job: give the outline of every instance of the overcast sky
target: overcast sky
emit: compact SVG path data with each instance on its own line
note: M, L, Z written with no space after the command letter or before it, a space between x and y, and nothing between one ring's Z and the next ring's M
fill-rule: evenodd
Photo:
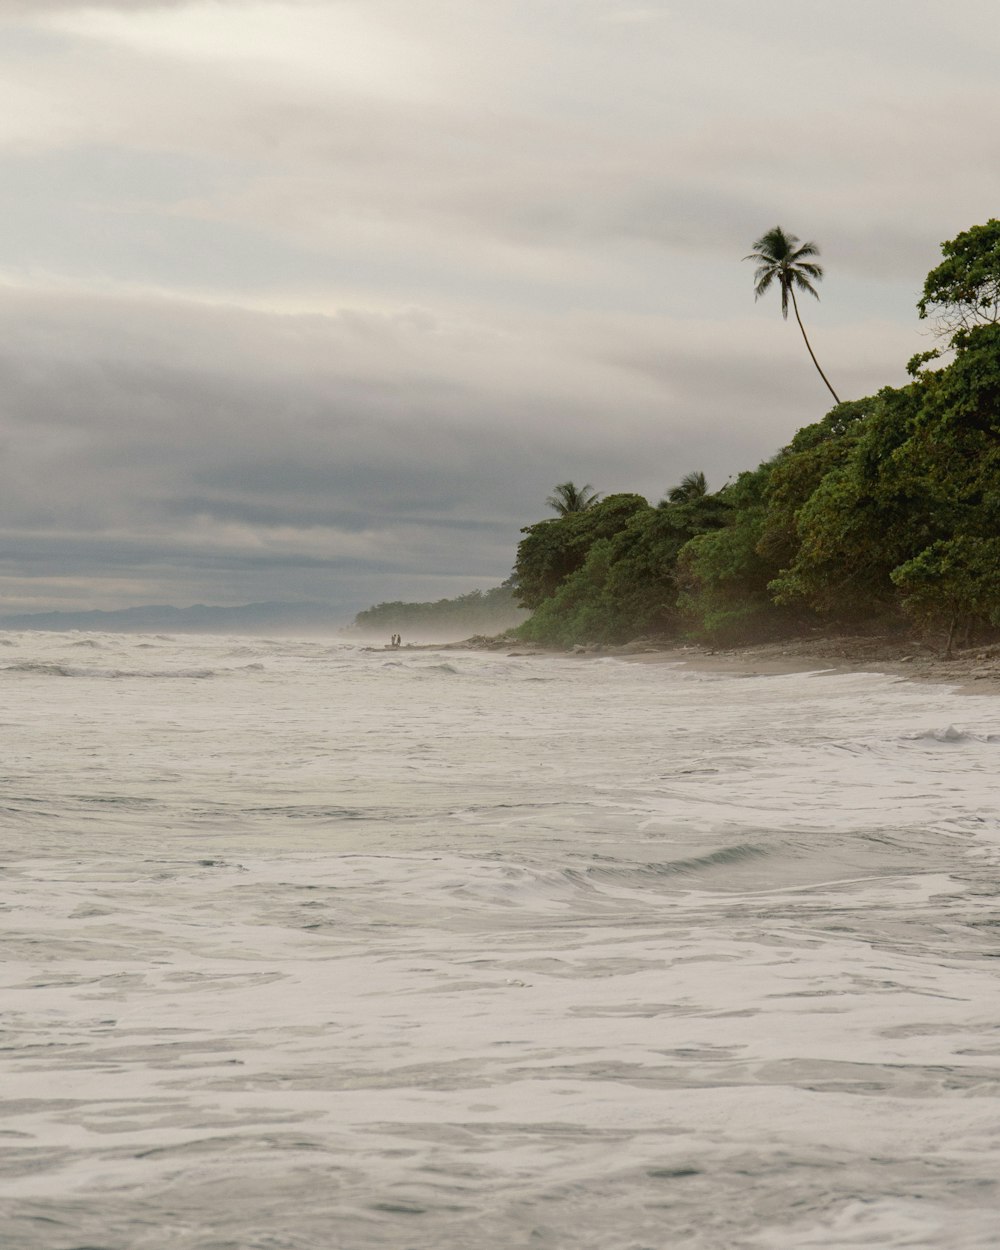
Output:
M821 302L803 306L819 362L845 399L905 381L905 360L932 343L913 306L942 240L1000 213L1000 6L993 0L459 0L0 0L0 578L0 613L170 603L322 599L344 616L381 599L442 597L496 584L509 573L521 526L546 516L545 496L564 479L658 499L689 470L704 469L713 488L770 455L828 408L828 395L776 298L753 302L751 265L740 263L755 238L776 223L822 247Z

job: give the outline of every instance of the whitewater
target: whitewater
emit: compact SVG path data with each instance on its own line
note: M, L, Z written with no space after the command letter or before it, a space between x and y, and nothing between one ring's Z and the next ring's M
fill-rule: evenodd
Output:
M0 635L3 743L0 885L0 1245L16 1250L551 1250L795 1250L850 1247L993 1249L1000 1224L1000 700L869 673L739 677L668 664L462 652L368 650L342 641L24 633Z

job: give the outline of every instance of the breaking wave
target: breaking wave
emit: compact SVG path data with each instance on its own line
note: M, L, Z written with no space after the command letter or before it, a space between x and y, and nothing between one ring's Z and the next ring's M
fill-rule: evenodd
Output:
M207 668L163 669L152 670L80 667L41 661L24 661L15 664L0 666L0 672L17 673L67 678L117 679L205 679L217 676L219 670Z

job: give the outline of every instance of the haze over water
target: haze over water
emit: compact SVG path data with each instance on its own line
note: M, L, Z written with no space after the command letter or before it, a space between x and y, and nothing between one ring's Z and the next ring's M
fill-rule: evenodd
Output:
M1000 1208L998 701L869 674L741 678L618 661L364 650L340 643L25 633L3 637L2 1062L0 1244L23 1250L465 1250L469 1247L800 1250L804 1247L995 1247Z

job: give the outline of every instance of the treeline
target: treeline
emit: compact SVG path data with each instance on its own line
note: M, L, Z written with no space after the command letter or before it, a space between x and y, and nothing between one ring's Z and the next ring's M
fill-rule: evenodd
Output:
M946 260L927 277L920 315L936 314L949 333L954 356L946 367L927 367L938 353L924 353L910 362L911 384L856 401L836 404L822 420L799 431L775 457L711 494L694 473L657 506L638 495L620 494L525 528L514 569L520 602L534 614L519 630L520 636L550 645L624 641L642 635L688 636L721 644L787 635L805 628L908 622L941 631L949 647L957 633L996 631L1000 618L1000 222L991 221L942 246Z
M524 621L526 612L518 603L510 585L506 584L486 591L476 590L452 599L443 599L433 602L384 602L357 613L351 629L366 636L398 633L424 640L460 639L476 634L492 634L502 632Z

